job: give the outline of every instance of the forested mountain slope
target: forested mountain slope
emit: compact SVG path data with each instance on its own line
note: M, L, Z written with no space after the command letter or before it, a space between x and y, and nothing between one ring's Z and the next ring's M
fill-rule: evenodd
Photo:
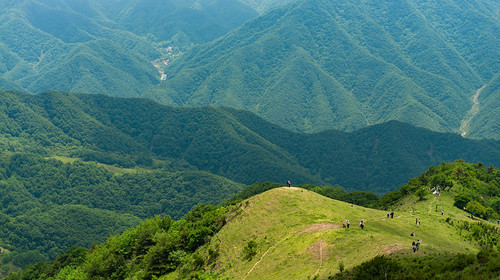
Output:
M34 93L46 90L62 90L89 93L99 93L115 96L139 96L145 91L154 87L160 81L161 75L151 61L166 59L167 49L175 42L175 47L187 47L194 43L206 42L224 34L257 14L253 9L237 1L214 0L186 1L143 1L125 0L103 1L87 0L81 1L61 0L47 1L28 0L24 1L3 1L0 6L0 89L22 89Z
M438 131L458 132L461 122L473 105L472 97L481 86L497 88L498 80L494 78L500 68L500 22L495 1L474 1L457 5L454 1L420 0L398 2L388 1L346 1L302 0L268 12L213 42L193 48L167 67L167 80L158 88L145 95L166 103L181 105L224 105L252 111L275 123L297 131L313 132L333 128L349 131L390 120L397 120ZM485 123L485 128L474 133L474 125L468 133L477 137L499 138L498 130L493 129L493 123ZM491 93L494 99L499 99L500 91L496 90ZM486 100L481 106L488 106Z
M251 113L227 108L181 108L164 106L148 100L115 98L103 96L55 92L47 92L37 95L22 94L17 92L3 91L0 101L1 139L7 151L26 151L49 154L59 154L128 167L139 165L151 166L156 158L168 162L167 166L187 166L217 174L238 182L249 184L254 182L291 180L295 183L337 184L349 190L369 190L379 194L392 190L411 177L440 162L461 159L473 162L481 161L486 165L500 165L500 145L499 141L474 140L464 139L460 135L438 133L395 121L370 127L349 133L333 130L313 134L295 133L263 120Z
M242 2L253 8L257 11L262 14L271 9L274 8L285 5L292 2L297 1L295 0L239 0Z
M204 203L217 204L238 192L244 186L224 178L200 171L186 171L170 172L165 169L150 170L109 168L112 172L101 165L76 161L63 163L59 160L31 154L1 152L0 157L0 242L0 247L10 251L10 258L0 260L3 264L12 263L20 267L43 260L53 259L56 255L72 246L89 247L93 244L104 241L108 236L120 233L130 227L135 226L142 220L157 215L168 215L178 220L195 206ZM0 275L4 272L2 267Z
M153 35L156 41L173 41L177 47L185 47L194 43L201 43L210 41L220 36L224 35L232 29L237 27L247 20L257 16L257 12L253 9L239 1L229 0L186 0L182 1L172 0L162 1L141 0L137 1L125 1L131 7L127 8L123 8L119 14L115 15L117 23L125 29L139 35Z

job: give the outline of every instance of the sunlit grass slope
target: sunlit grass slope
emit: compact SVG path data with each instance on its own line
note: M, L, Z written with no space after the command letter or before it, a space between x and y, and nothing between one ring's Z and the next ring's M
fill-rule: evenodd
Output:
M321 279L339 272L339 263L343 263L346 269L367 261L380 254L396 254L401 256L438 254L439 253L474 253L478 251L477 245L460 237L457 230L444 221L448 217L455 219L468 219L461 210L453 207L453 199L450 194L443 192L440 197L429 197L425 202L416 202L410 197L407 202L396 209L393 219L387 218L387 211L370 209L330 199L313 192L298 188L283 187L271 190L242 202L237 215L213 238L209 247L219 253L218 262L213 269L223 276L236 279L307 279L316 275ZM250 260L245 259L244 249L251 240L257 242L256 253ZM411 244L418 239L422 240L420 250L416 253L412 253ZM350 229L344 229L342 225L345 220L350 220ZM365 223L365 228L361 230L359 223L362 219ZM416 219L422 220L420 226L415 223ZM445 215L440 215L443 208ZM414 231L415 237L409 236Z

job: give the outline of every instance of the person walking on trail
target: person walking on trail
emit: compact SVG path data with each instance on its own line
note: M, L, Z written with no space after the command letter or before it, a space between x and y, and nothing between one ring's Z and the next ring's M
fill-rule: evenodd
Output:
M291 186L291 182L289 181L287 181L287 185L290 189Z

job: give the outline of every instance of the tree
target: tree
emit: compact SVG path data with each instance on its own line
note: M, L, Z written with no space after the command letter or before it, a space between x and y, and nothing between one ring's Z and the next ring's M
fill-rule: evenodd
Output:
M428 191L424 188L422 188L418 190L415 193L415 194L419 199L420 200L425 200L425 198L428 194Z
M466 210L471 213L473 213L475 216L484 217L482 218L486 217L487 211L485 207L478 202L476 201L469 201L471 202L467 203Z
M455 206L461 209L467 205L472 199L473 198L469 195L465 193L460 193L456 195L454 199L455 201L454 206Z

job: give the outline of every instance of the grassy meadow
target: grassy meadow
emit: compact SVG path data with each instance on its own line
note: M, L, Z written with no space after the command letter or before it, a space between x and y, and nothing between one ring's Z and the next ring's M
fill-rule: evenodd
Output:
M387 211L365 208L347 203L330 199L313 192L298 188L283 187L271 190L243 202L238 214L212 240L208 247L220 253L215 269L220 275L234 279L307 279L317 276L324 278L339 272L340 263L348 269L381 254L395 254L401 257L445 253L478 253L478 246L474 242L465 240L457 229L445 221L449 216L452 220L470 220L464 212L453 206L452 193L442 192L440 197L428 195L426 200L417 202L417 197L410 197L407 202L396 207L393 219L387 218ZM244 252L250 241L255 241L254 256L250 258ZM411 243L422 239L419 252L413 253ZM346 220L350 220L350 229L345 229L342 225ZM362 219L365 223L365 228L361 229L359 223ZM416 218L421 220L420 226L415 223ZM414 231L415 237L409 236Z

